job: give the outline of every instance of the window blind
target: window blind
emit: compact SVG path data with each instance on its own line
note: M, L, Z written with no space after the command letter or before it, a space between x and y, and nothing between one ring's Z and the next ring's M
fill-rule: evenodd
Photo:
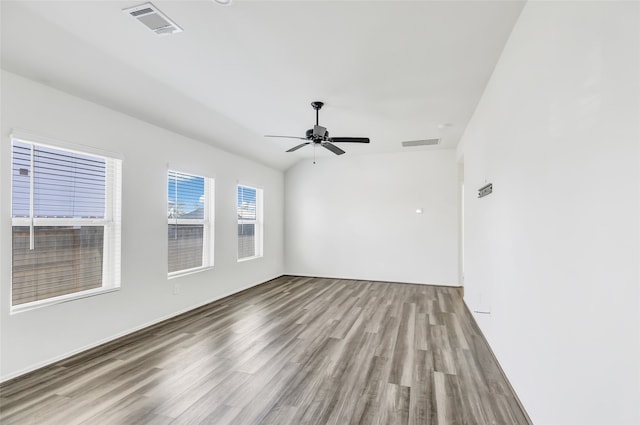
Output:
M237 188L237 204L238 226L238 259L250 258L261 255L261 211L259 210L261 190L246 186L239 185Z
M211 227L212 179L171 170L168 173L168 202L167 206L168 224L168 271L170 275L213 265Z
M120 286L120 198L121 160L87 154L16 139L12 139L12 307L92 290Z

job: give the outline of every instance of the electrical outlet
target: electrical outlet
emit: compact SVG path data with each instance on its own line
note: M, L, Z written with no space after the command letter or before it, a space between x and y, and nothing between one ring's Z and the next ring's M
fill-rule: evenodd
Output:
M181 288L179 283L175 283L173 289L173 294L176 295L180 293Z

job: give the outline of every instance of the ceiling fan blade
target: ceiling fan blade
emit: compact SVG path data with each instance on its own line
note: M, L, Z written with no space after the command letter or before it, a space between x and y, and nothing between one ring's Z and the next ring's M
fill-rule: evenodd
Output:
M301 144L294 147L286 151L287 152L292 152L297 150L305 146L310 144L312 142L308 142Z
M266 135L263 137L280 138L290 138L294 139L307 140L305 137L289 136L271 135Z
M329 142L324 142L320 144L324 147L337 155L340 155L345 153L345 151L336 146Z
M369 138L349 137L333 137L329 140L333 143L342 143L346 142L353 143L370 143L370 142Z

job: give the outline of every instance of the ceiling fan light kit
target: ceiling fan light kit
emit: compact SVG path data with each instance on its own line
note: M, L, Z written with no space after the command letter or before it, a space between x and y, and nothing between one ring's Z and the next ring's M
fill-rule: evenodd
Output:
M306 142L293 147L285 152L293 152L307 145L313 145L314 149L314 158L315 156L315 146L319 145L332 152L337 155L341 155L346 152L333 143L370 143L369 138L357 137L329 137L329 131L324 127L319 125L319 111L324 105L324 103L320 101L315 101L310 103L312 107L316 112L316 122L313 128L306 131L305 137L269 135L265 135L265 137L288 138L306 140Z

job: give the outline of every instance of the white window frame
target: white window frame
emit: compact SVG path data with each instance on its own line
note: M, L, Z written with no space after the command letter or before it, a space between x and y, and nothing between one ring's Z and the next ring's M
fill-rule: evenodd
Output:
M10 135L11 149L10 162L13 169L13 141L32 145L30 196L30 217L14 217L12 212L11 227L29 227L31 244L33 248L35 227L46 226L56 227L79 226L102 226L104 230L103 237L102 287L20 304L13 306L13 271L11 273L10 300L10 313L12 314L61 303L118 290L121 285L121 211L122 189L122 158L116 154L93 148L86 147L19 132L15 132ZM104 159L106 167L105 186L106 190L105 209L105 215L104 219L82 218L46 218L34 217L33 206L33 186L34 168L33 149L35 145L81 155L88 155ZM11 199L9 203L13 203L13 177L11 177ZM13 261L10 266L13 270Z
M202 266L170 272L167 272L168 279L171 279L211 269L214 267L214 202L215 182L213 178L191 173L176 170L170 168L167 172L167 188L169 183L169 174L173 172L200 178L204 178L204 208L203 219L190 219L168 218L168 225L178 225L182 224L187 225L203 225L203 241ZM167 248L167 271L168 269L168 246ZM167 195L167 205L169 200Z
M264 257L263 256L263 189L258 187L239 183L236 188L236 199L235 204L237 209L238 200L237 197L237 187L245 187L256 191L256 220L237 219L236 228L237 230L237 225L242 224L254 224L254 242L255 246L254 249L255 255L248 257L237 258L238 262L248 261ZM236 237L236 245L239 245L239 234ZM236 246L236 255L238 255L238 246Z

